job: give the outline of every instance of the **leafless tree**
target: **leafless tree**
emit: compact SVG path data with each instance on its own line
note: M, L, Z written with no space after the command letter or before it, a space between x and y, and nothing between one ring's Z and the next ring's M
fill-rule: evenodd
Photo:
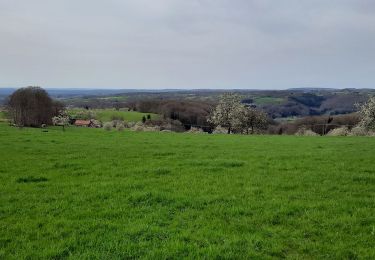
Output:
M52 124L52 117L58 115L58 111L62 108L55 106L61 106L61 104L53 101L45 90L39 87L29 87L16 90L9 98L8 106L11 118L16 126L24 126L39 127L43 124L49 125Z

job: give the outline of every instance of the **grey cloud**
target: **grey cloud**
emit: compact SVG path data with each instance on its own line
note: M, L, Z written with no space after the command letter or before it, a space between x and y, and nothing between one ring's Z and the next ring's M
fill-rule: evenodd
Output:
M173 88L280 88L307 86L336 87L374 87L375 63L375 2L371 0L287 0L283 1L257 0L111 0L104 1L92 0L32 0L0 0L0 87L32 85L78 87Z

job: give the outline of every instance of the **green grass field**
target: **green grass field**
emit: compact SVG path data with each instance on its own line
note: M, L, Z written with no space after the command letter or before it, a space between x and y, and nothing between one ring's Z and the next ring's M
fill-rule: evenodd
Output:
M0 109L0 122L8 121L7 120L6 112L5 111L1 111Z
M55 128L43 133L41 129L25 128L21 130L0 124L0 259L72 258L76 259L171 258L239 258L354 259L375 259L375 138L363 137L321 137L202 135L150 132L106 132L101 129L70 128L65 132Z
M4 119L6 116L5 112L0 110L0 119Z
M258 97L254 98L254 103L258 105L274 104L277 105L281 104L285 102L285 100L284 98L272 97L266 96L262 96L264 97Z
M106 122L111 121L113 116L117 117L117 118L121 117L122 118L126 121L131 121L136 122L141 121L143 116L147 116L149 114L151 115L151 119L159 119L160 117L159 115L151 113L144 113L133 111L118 111L114 109L94 109L92 110L96 115L96 119L101 120L99 121ZM79 111L84 111L86 110L78 109L70 109L69 108L68 113L73 114L78 112Z

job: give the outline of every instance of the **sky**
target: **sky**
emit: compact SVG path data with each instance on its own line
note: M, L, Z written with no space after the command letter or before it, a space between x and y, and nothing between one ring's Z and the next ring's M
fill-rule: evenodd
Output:
M302 87L363 88L375 88L375 0L147 0L0 0L0 87L22 87L32 85L46 87L160 89L173 88L278 89Z

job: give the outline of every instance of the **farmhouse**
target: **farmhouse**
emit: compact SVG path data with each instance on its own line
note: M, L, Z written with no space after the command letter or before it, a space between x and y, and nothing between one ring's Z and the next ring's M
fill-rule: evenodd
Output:
M102 126L100 122L100 121L92 119L90 120L76 120L72 123L76 126L85 127L100 128Z
M76 120L74 123L75 126L88 127L92 127L92 125L93 125L91 120Z

